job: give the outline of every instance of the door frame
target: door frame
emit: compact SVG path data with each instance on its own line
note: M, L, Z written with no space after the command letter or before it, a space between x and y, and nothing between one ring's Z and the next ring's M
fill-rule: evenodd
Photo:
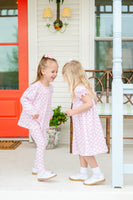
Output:
M27 88L28 84L29 75L28 66L28 0L18 0L18 43L19 43L18 47L19 55L18 59L19 73L19 91L23 91L22 92ZM27 69L25 70L26 69L22 66L27 66ZM20 25L21 23L21 27Z
M1 116L1 137L5 138L12 137L28 137L28 130L22 128L17 125L18 120L22 109L22 107L19 100L22 95L24 91L28 86L29 73L28 70L28 0L18 0L18 43L16 43L18 46L18 71L19 71L18 75L19 81L18 90L1 90L0 93L0 99L2 102L1 106L2 105L8 105L4 102L9 102L11 101L12 108L10 106L6 109L16 109L13 113L12 111L10 112L14 114L12 116L7 114L8 115ZM10 128L6 127L6 123L8 122L9 119L9 126ZM4 45L8 45L8 43L4 43ZM5 107L2 107L3 111L4 111ZM11 127L12 131L10 131ZM10 105L10 103L7 104Z
M28 52L29 68L29 84L33 82L35 80L37 67L37 54L38 56L37 47L37 0L28 0Z

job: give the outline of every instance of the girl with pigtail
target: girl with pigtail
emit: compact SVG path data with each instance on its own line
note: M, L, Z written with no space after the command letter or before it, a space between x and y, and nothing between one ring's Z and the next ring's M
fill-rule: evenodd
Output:
M35 142L37 147L36 150L36 154L33 168L32 169L32 174L37 174L37 177L38 181L43 181L48 180L55 177L56 175L57 174L46 170L44 164L44 151L46 147L47 143L46 130L48 129L50 120L51 119L53 114L51 106L52 95L53 91L53 87L50 82L54 81L57 75L58 69L58 65L57 61L53 58L52 58L50 54L47 54L42 57L39 63L37 71L37 76L35 81L26 90L23 94L20 100L22 105L22 112L19 120L18 123L19 126L29 129L31 131L31 135Z

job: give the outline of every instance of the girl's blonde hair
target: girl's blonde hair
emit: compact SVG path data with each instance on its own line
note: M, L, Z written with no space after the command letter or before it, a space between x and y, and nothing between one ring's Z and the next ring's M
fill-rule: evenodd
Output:
M56 60L56 59L48 57L45 57L45 55L43 55L38 65L37 72L36 80L32 83L34 83L38 81L42 78L43 74L42 76L42 69L43 69L47 68L50 63L53 62L55 62L58 66L58 64Z
M64 78L68 83L72 96L72 99L76 98L75 97L74 91L75 89L78 85L82 84L86 87L93 98L95 98L96 95L95 94L92 89L91 83L90 83L84 70L82 67L80 62L75 60L73 60L70 62L65 64L62 70L62 74Z

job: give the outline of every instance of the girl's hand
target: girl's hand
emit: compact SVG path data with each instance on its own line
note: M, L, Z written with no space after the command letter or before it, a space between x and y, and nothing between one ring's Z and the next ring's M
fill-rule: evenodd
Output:
M69 117L70 116L74 115L74 113L72 109L68 109L67 111L66 109L66 113Z
M39 115L40 114L36 114L32 116L34 120L35 119L38 119Z

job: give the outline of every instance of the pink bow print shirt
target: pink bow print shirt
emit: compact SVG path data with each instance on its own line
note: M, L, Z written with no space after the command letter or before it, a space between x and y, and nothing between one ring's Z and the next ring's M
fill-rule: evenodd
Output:
M51 83L49 87L44 87L40 81L37 81L28 88L23 94L20 100L20 101L22 105L22 112L20 118L18 122L18 125L25 128L35 130L33 129L40 128L42 129L40 130L45 130L49 128L49 123L53 113L51 106L52 95L53 91L53 85L52 87ZM33 115L35 114L39 114L39 118L37 119L33 119Z

